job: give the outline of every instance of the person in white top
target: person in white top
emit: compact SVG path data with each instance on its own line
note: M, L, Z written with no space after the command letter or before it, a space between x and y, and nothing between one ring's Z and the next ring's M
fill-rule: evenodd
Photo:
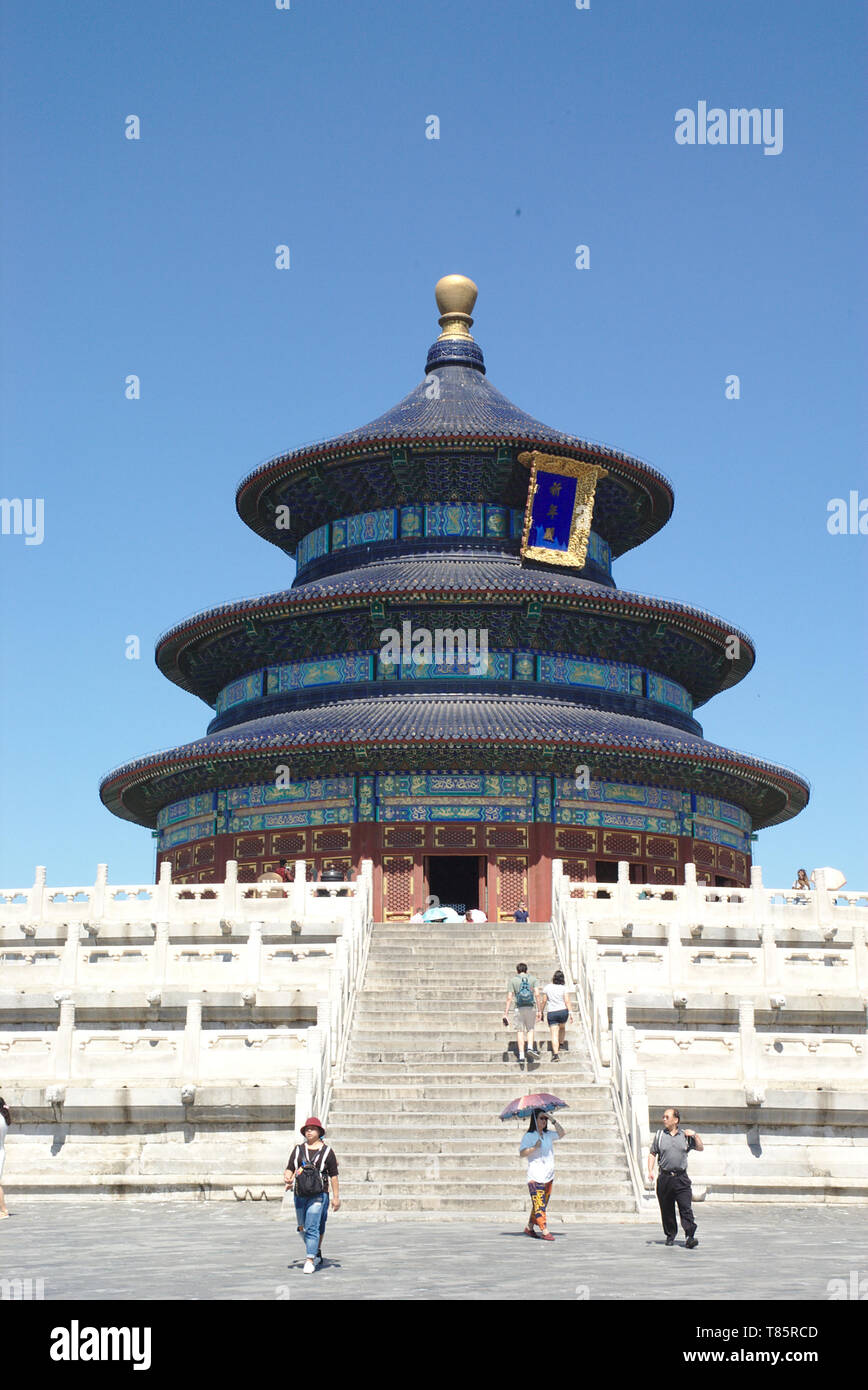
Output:
M564 1137L564 1131L560 1124L552 1117L553 1130L548 1128L549 1117L544 1110L535 1110L531 1116L528 1131L523 1137L520 1144L520 1156L527 1160L527 1178L531 1201L530 1217L524 1231L526 1235L549 1241L555 1240L547 1228L546 1211L552 1189L555 1170L553 1144Z
M5 1161L5 1139L11 1117L4 1099L0 1096L0 1178L2 1178L3 1169ZM10 1214L6 1206L2 1186L0 1186L0 1219L8 1218Z
M572 1021L571 1003L563 972L559 970L554 973L552 982L541 988L546 1000L547 1020L550 1028L552 1060L559 1061L559 1051L565 1040L565 1030L567 1023Z

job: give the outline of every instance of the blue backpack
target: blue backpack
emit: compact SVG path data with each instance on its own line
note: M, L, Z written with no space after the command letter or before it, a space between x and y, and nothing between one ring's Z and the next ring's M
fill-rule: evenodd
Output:
M535 1006L535 996L526 974L522 974L520 988L515 994L516 1004L520 1007L531 1007Z

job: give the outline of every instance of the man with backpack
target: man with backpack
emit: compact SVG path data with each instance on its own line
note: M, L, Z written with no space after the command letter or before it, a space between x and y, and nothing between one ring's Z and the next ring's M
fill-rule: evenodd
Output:
M305 1242L306 1258L303 1270L304 1274L312 1274L323 1262L322 1247L329 1206L329 1183L331 1187L334 1211L340 1210L337 1158L331 1148L323 1143L324 1129L317 1117L310 1117L301 1128L305 1142L296 1145L290 1154L284 1176L286 1188L293 1188L298 1228Z
M534 1030L537 1020L541 1018L541 1000L536 977L528 974L527 963L519 963L516 967L516 975L508 982L503 1014L503 1025L509 1027L508 1009L512 1003L514 1010L519 1067L526 1068L525 1050L528 1058L538 1062L538 1055L534 1043Z
M692 1209L692 1187L687 1172L688 1153L692 1150L703 1151L705 1145L696 1131L680 1129L680 1111L670 1106L663 1113L663 1128L658 1130L651 1144L648 1160L648 1183L653 1182L655 1157L658 1161L657 1194L665 1237L665 1246L674 1245L678 1227L675 1211L677 1205L686 1239L686 1248L695 1248L699 1242L695 1237L696 1225Z

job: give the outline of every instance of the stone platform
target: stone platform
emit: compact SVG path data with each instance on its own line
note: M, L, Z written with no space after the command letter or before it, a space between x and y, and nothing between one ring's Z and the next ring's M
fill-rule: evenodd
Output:
M688 1252L680 1232L675 1247L664 1248L661 1229L633 1222L551 1226L557 1239L548 1245L522 1236L521 1225L471 1220L462 1224L360 1223L344 1212L330 1215L325 1246L327 1262L314 1276L302 1275L303 1248L292 1222L280 1219L280 1207L271 1203L102 1203L89 1205L12 1203L13 1217L0 1223L0 1279L43 1279L45 1300L467 1300L566 1301L689 1300L826 1301L858 1288L868 1298L868 1263L861 1215L842 1208L729 1206L726 1210L698 1209L700 1246ZM786 1320L777 1309L753 1320Z

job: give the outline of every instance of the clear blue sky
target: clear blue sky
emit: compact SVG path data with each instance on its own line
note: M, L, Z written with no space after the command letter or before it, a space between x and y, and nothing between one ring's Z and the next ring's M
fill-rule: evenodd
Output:
M1 535L2 775L0 885L25 885L42 862L52 883L88 883L103 860L114 882L150 880L155 856L150 832L114 818L97 799L100 774L128 759L200 736L210 710L163 678L152 663L155 638L184 615L220 602L289 586L294 566L240 523L233 505L236 482L264 457L372 419L422 378L426 348L438 332L432 286L444 272L469 273L480 286L475 329L494 385L550 425L637 452L673 480L677 507L667 528L614 566L621 586L701 605L753 635L759 658L749 678L699 711L708 738L799 769L814 786L810 808L786 826L762 832L755 852L769 883L790 883L798 866L839 865L853 886L867 887L865 586L868 537L827 533L828 499L868 490L857 408L865 369L862 6L847 0L736 0L710 7L596 0L583 12L570 0L439 0L439 4L296 0L283 12L271 0L2 5L6 77L2 108L2 496L45 499L44 544ZM784 109L783 153L769 157L757 146L678 146L674 112L698 105ZM291 270L274 269L276 244L291 246ZM141 401L124 399L127 374L141 376ZM740 375L741 400L725 400L724 378ZM141 117L141 140L123 138L127 115ZM141 637L142 660L125 659L127 635ZM574 268L577 244L590 245L590 270ZM425 118L440 117L440 141L425 139Z

